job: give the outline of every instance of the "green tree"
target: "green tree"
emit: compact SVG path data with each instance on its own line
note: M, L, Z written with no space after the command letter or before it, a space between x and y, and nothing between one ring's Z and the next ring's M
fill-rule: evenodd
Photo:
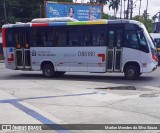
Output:
M90 0L90 3L93 4L101 4L105 5L111 0Z
M2 0L0 2L0 20L1 24L0 26L5 23L4 6L4 1L5 1L6 9L7 23L14 23L18 21L24 22L28 22L32 20L34 18L44 17L44 0L27 0L29 1L25 0Z
M111 0L109 6L109 11L111 7L114 11L114 17L116 17L117 12L119 8L120 2L120 0Z
M139 15L135 16L134 15L133 20L134 20L138 21L144 24L148 31L148 32L152 32L152 20L148 18L147 17L147 21L145 21L144 15L139 16Z
M102 19L109 19L109 15L104 13L102 15Z

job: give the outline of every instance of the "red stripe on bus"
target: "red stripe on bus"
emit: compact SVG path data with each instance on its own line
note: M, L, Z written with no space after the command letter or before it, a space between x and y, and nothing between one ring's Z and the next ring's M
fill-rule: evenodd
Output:
M38 23L36 24L32 24L32 27L40 27L45 26L49 26L49 24L47 23Z
M6 28L2 28L2 47L5 48L6 46Z
M97 56L102 58L102 62L105 62L105 54L97 54L99 55Z
M8 62L13 62L14 60L14 54L12 52L11 57L12 58L8 58Z

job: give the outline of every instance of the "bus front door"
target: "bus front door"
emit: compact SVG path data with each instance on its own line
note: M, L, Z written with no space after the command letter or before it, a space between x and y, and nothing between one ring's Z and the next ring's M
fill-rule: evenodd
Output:
M107 55L107 71L111 71L109 72L116 71L121 71L121 66L122 50L122 44L123 38L122 40L123 32L122 28L109 28L108 33L108 40Z
M31 67L30 52L29 37L29 32L27 31L15 31L14 35L15 39L16 47L16 65L17 69L30 69Z

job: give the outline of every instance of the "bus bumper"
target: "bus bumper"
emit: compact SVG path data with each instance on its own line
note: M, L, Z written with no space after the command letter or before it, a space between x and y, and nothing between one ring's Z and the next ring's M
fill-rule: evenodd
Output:
M147 71L150 72L155 71L157 69L158 63L159 62L152 61L152 63L148 64L148 66Z

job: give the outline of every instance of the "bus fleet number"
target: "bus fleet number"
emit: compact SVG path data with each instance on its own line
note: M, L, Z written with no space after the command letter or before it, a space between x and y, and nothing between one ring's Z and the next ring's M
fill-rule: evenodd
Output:
M95 52L93 51L78 51L78 56L95 56Z

